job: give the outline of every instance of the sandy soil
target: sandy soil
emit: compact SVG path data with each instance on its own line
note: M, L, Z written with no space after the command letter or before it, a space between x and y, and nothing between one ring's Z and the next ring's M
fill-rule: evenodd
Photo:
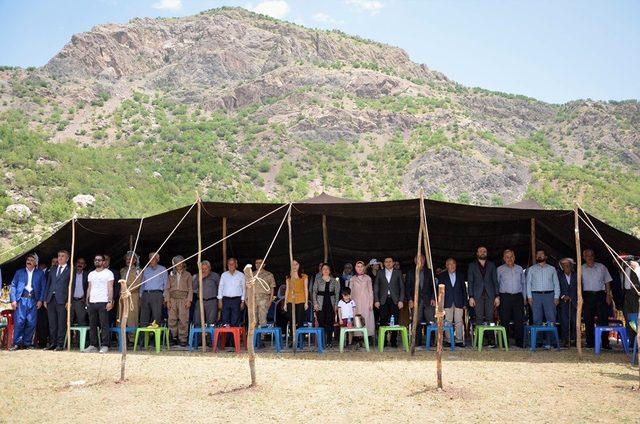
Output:
M435 356L434 352L418 351L413 360L405 352L354 352L336 353L260 354L257 360L259 387L250 389L247 356L230 353L207 354L179 352L129 354L127 365L127 383L118 384L120 354L110 353L106 355L39 351L0 352L2 379L0 383L0 422L102 422L121 418L123 422L165 422L175 420L197 422L247 421L251 420L289 422L311 421L324 422L405 422L444 420L451 422L552 422L611 421L638 422L637 403L640 393L634 390L638 380L638 370L630 366L625 354L608 352L597 358L587 350L584 361L578 362L575 350L558 352L496 351L464 351L443 354L444 391L435 391Z

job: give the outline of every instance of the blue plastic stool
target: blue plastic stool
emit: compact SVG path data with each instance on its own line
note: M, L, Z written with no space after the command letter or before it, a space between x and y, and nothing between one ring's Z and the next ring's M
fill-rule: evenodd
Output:
M526 341L529 340L530 350L532 352L536 351L537 337L539 333L543 333L547 332L552 334L555 339L558 351L560 348L560 344L558 331L556 325L526 325L524 328L524 332L523 347L526 347Z
M196 326L192 325L189 331L188 341L189 351L190 352L192 351L195 343L195 347L199 347L198 337L195 337L196 334L202 334L202 330L201 326ZM215 332L214 327L206 325L204 332L211 335L212 341L214 336Z
M109 333L116 333L118 338L118 349L121 353L122 351L122 341L123 337L121 335L121 327L110 327L109 331L111 332ZM138 327L131 327L127 326L125 329L125 334L130 333L135 333L137 328Z
M624 326L595 326L595 354L598 355L601 353L602 335L603 332L615 331L619 334L622 341L624 351L627 355L629 354L628 337L626 329Z
M302 327L296 329L296 341L298 349L303 349L304 341L304 335L307 334L316 336L316 340L317 348L318 353L324 353L324 328L320 327Z
M455 331L453 325L450 323L444 323L443 330L449 332L451 344L450 350L453 351L455 350ZM430 350L431 340L431 334L438 332L438 325L433 324L426 327L426 350Z
M281 350L281 327L259 327L254 330L254 338L253 342L254 344L254 348L258 348L258 346L260 339L260 335L264 334L268 334L272 336L272 344L275 345L275 351L279 353Z

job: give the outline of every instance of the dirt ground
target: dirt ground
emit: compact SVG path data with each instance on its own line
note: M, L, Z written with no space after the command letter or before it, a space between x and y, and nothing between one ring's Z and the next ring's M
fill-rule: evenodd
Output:
M466 349L443 354L444 391L435 390L435 352L418 351L413 359L403 352L349 352L307 353L259 354L257 361L258 388L247 388L250 381L247 356L230 353L207 354L180 352L128 354L126 383L118 385L120 357L119 353L99 354L33 351L0 352L0 422L101 422L120 419L124 422L239 422L253 420L261 422L409 422L441 420L451 422L583 422L639 422L638 404L640 393L633 388L638 385L638 369L631 367L626 356L619 352L605 352L599 359L587 350L583 362L578 362L576 351L473 351Z

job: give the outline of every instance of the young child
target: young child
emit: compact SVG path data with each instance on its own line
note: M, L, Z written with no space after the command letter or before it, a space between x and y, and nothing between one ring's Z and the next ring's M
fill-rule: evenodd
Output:
M349 287L345 287L342 292L342 299L338 303L338 316L341 327L347 327L351 328L353 326L355 303L351 298L351 291ZM353 333L349 332L348 335L348 344L351 345L353 340Z

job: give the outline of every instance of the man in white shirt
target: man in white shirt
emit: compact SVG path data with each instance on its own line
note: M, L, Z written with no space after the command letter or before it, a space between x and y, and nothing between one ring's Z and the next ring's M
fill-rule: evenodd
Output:
M90 333L90 346L86 348L84 352L93 353L99 351L96 347L98 344L98 324L100 325L101 335L101 344L100 353L108 353L109 338L109 312L113 307L113 291L114 275L110 270L105 268L105 260L104 255L99 254L94 256L94 262L95 270L89 273L88 279L89 285L87 291L87 300L89 316Z
M594 251L590 249L583 250L583 258L585 262L582 266L583 308L583 318L585 323L587 348L594 348L595 317L598 316L597 326L604 326L608 325L608 305L610 305L612 300L611 283L612 279L608 270L604 265L595 261L595 256ZM611 349L609 343L608 332L602 333L602 347L605 349Z
M219 307L222 311L222 325L236 327L240 324L241 309L244 309L245 303L245 277L243 273L237 270L237 260L234 258L228 258L227 265L228 270L221 275L218 291L218 299Z

